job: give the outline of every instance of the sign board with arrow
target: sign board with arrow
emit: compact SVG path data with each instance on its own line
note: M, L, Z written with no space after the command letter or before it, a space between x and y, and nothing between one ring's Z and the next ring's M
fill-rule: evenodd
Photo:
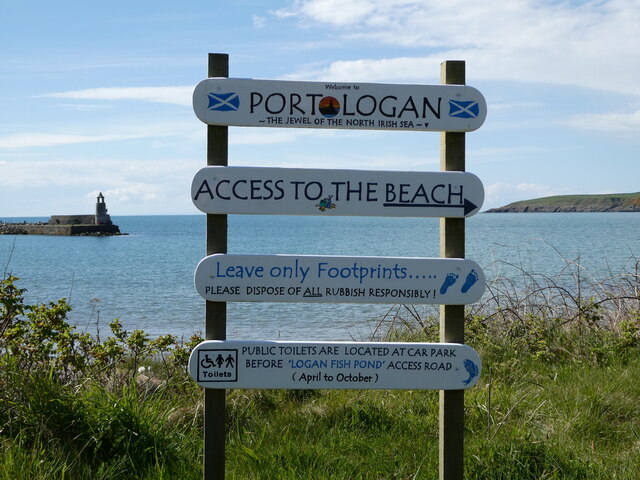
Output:
M196 207L203 212L213 214L278 214L344 216L461 217L468 217L478 212L484 200L484 191L482 183L475 175L465 172L408 172L239 167L205 167L198 171L192 182L191 197Z

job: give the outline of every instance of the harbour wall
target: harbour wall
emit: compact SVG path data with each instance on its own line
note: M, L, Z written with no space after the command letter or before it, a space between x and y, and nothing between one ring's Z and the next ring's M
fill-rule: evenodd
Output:
M72 236L91 235L95 236L108 235L119 235L120 231L118 225L81 225L77 224L69 225L33 224L23 223L25 224L13 223L0 223L0 235L45 235L68 236Z
M52 215L48 223L51 225L75 225L79 224L86 225L91 225L96 223L96 215Z

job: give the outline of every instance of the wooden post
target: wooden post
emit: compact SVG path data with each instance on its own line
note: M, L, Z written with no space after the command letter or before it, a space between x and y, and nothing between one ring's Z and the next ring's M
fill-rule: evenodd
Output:
M204 480L225 480L225 443L226 391L222 389L205 389L204 418ZM207 126L207 166L228 166L228 126ZM216 253L227 253L227 215L206 214L206 256ZM205 339L210 340L226 340L226 302L216 302L206 301L205 310ZM208 57L208 77L228 77L228 55L210 53Z
M440 394L439 431L439 480L462 480L464 473L464 390L441 390ZM440 256L446 258L465 258L465 218L440 218ZM441 137L441 171L465 171L465 132L442 132ZM464 343L464 305L440 305L440 342ZM465 61L446 61L441 64L441 84L465 84Z

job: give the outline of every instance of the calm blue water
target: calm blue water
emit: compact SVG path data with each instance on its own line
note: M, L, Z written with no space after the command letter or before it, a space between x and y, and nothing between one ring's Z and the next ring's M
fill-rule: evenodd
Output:
M128 236L103 237L0 236L0 273L9 272L21 278L19 285L27 290L27 302L46 302L66 297L74 307L70 317L82 330L106 332L109 320L119 318L127 330L142 329L154 336L169 333L188 337L194 332L204 330L204 302L194 289L193 272L205 253L205 214L189 216L125 216L112 218ZM633 270L640 255L640 215L631 213L564 213L560 214L479 214L466 220L467 257L479 263L489 281L497 276L516 277L524 271L555 276L572 261L578 261L586 273L603 278L610 274ZM258 216L229 216L229 253L434 257L439 255L439 220L398 218ZM371 333L377 322L391 306L384 305L228 303L227 338L250 339L330 340L364 339ZM34 221L47 219L5 218L4 221Z

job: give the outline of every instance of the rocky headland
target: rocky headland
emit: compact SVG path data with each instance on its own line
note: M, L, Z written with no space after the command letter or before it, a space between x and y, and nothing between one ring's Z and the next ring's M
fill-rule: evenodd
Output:
M553 196L515 202L509 204L501 207L486 210L487 213L541 213L545 212L549 213L562 212L640 212L640 191L639 193L619 194L571 195Z

